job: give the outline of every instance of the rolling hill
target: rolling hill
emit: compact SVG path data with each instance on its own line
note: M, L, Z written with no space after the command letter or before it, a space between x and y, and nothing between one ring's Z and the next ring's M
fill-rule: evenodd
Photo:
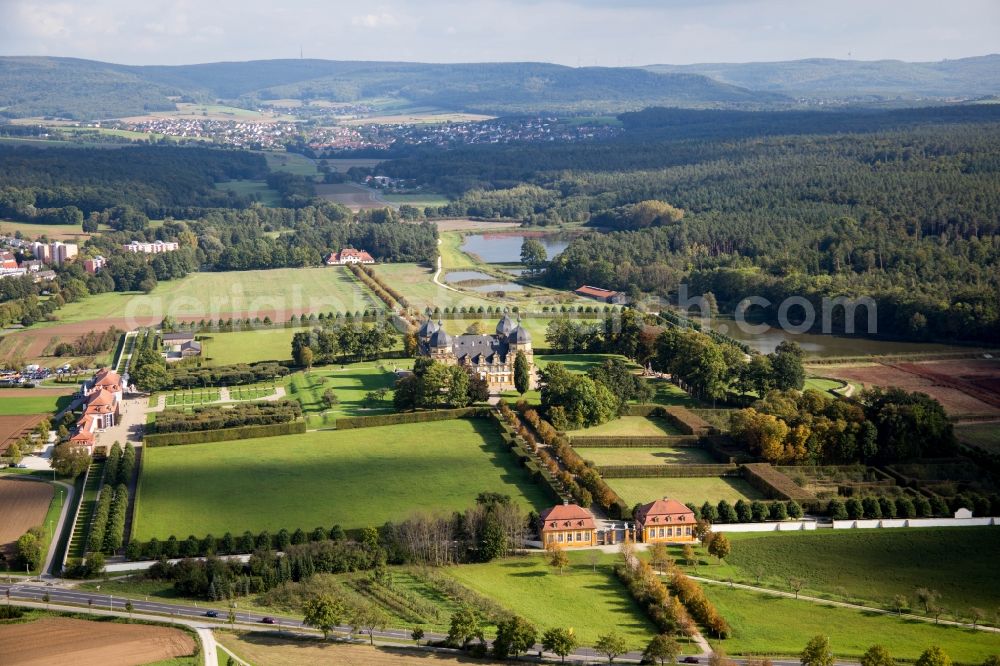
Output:
M786 101L782 94L756 92L689 73L659 73L633 68L573 68L543 63L425 64L421 63L282 60L213 63L177 66L130 66L67 58L0 57L0 113L9 117L58 116L79 119L129 116L171 107L170 96L200 101L282 98L319 98L348 102L378 98L396 99L409 104L458 111L507 113L568 110L610 112L636 109L655 104L691 107L745 107Z
M652 65L644 68L652 72L699 74L730 85L800 97L845 100L862 100L948 98L974 98L1000 94L1000 54L932 62L905 62L896 60L863 61L828 59L811 59L791 61L744 63L714 63L683 65Z

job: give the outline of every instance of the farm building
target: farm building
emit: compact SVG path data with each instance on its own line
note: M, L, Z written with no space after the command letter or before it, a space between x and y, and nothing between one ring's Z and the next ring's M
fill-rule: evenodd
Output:
M635 515L638 535L643 542L652 543L663 542L696 541L695 528L697 522L693 512L688 507L673 499L665 498L640 506Z
M374 264L375 260L367 251L350 248L344 248L336 253L332 253L326 257L324 261L328 265L368 264Z
M188 358L200 356L202 352L202 347L200 342L195 341L193 333L185 332L176 332L174 333L165 333L161 335L163 350L163 356L167 362L173 362Z
M587 285L584 285L574 291L577 295L597 300L605 303L614 304L624 304L628 301L626 295L622 292L608 290Z

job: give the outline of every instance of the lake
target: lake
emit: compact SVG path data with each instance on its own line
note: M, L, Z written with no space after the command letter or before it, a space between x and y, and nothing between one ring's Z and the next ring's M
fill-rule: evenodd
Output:
M787 340L797 342L807 357L819 358L830 357L878 355L908 353L951 352L968 350L973 348L933 343L909 342L892 341L852 336L806 333L796 334L769 326L762 333L751 333L740 328L732 318L719 317L712 320L711 328L730 336L765 354L772 353L780 343Z
M482 261L488 263L520 263L521 246L526 236L539 241L545 248L549 260L566 249L570 241L564 237L560 238L551 235L490 233L465 235L461 247L462 251L475 255Z

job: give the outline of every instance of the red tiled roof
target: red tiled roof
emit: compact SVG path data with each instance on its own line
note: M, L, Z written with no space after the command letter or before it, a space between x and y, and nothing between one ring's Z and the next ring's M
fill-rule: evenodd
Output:
M692 511L675 499L661 499L640 507L636 514L636 519L639 524L652 523L671 523L694 524L696 520ZM670 520L666 520L668 516Z
M608 290L587 285L583 285L575 291L576 294L599 298L607 298L618 294L620 292Z
M540 515L542 523L542 531L570 529L595 529L596 525L592 514L587 510L575 504L565 504L553 507L544 511Z

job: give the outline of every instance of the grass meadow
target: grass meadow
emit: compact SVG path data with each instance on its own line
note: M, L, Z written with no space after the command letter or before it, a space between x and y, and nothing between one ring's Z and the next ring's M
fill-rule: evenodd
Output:
M763 495L742 478L726 477L696 477L692 478L618 478L606 479L609 486L619 494L628 506L652 501L666 497L671 497L684 503L691 502L699 506L706 501L714 504L723 499L732 503L740 499L748 500L763 499Z
M872 645L878 643L887 648L894 658L914 662L925 649L933 645L941 646L957 663L981 664L986 657L1000 650L1000 638L997 634L912 620L860 610L829 606L812 602L778 597L764 593L731 588L721 585L703 584L705 593L732 627L733 636L723 641L710 641L716 646L720 646L729 654L753 654L798 656L812 636L823 635L829 637L832 651L837 657L858 658Z
M732 552L723 565L700 566L698 574L722 580L732 577L736 581L757 584L756 571L762 572L760 584L788 591L788 578L797 577L804 581L803 594L865 602L869 605L890 605L895 595L904 595L915 610L918 606L914 591L922 586L940 593L938 604L950 610L966 611L975 606L992 615L996 612L1000 598L1000 583L995 574L996 555L1000 550L1000 530L990 527L920 528L881 530L846 530L773 534L731 534Z
M134 529L137 538L234 533L250 531L340 526L350 530L400 520L417 511L450 512L471 506L480 492L493 491L508 494L527 509L539 510L549 503L543 489L534 483L505 448L493 424L484 420L455 420L344 431L315 431L297 435L149 449L144 455Z
M660 418L649 418L638 416L625 416L609 422L588 428L572 431L567 434L574 436L661 436L682 435L681 431L668 420Z
M225 191L229 191L241 196L247 196L251 197L265 206L272 207L281 205L281 198L278 192L268 187L265 181L249 180L233 180L226 182L220 182L215 184L216 189Z
M643 612L616 578L608 564L599 564L595 570L584 553L569 553L571 564L562 574L548 566L542 556L507 559L483 564L466 565L445 569L446 573L465 585L497 601L502 605L532 622L541 630L551 627L573 627L582 645L592 645L600 635L614 627L628 642L630 649L642 649L656 631Z
M307 426L311 428L333 427L338 416L360 416L392 412L392 389L396 379L392 363L399 363L401 367L411 368L411 362L404 360L351 364L346 366L332 365L314 368L311 372L300 372L290 375L285 382L286 396L299 401L305 414ZM368 404L365 399L368 393L384 388L388 390L383 404ZM321 399L327 388L333 390L338 400L337 404L327 410Z
M73 399L71 395L27 395L23 397L9 397L5 396L0 397L0 416L8 416L49 413L54 413L70 404ZM25 394L31 394L31 389L25 389Z
M605 448L591 448L574 446L575 451L584 459L592 462L597 466L624 465L697 464L712 464L717 463L709 453L698 447Z
M982 423L978 424L959 425L955 427L955 434L959 441L975 446L994 454L1000 453L1000 426L995 423Z

